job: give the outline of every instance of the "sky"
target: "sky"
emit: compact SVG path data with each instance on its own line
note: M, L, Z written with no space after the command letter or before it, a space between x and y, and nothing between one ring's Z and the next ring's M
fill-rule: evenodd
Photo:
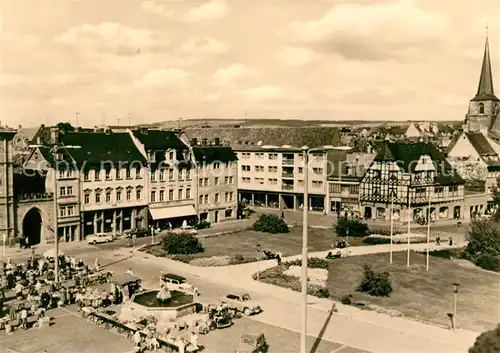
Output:
M134 124L183 119L282 118L337 120L463 120L470 100L475 95L479 77L487 24L495 87L500 91L500 0L353 1L289 0L178 1L46 0L2 0L0 4L1 55L0 86L1 125L32 126L66 121L83 126L129 124Z

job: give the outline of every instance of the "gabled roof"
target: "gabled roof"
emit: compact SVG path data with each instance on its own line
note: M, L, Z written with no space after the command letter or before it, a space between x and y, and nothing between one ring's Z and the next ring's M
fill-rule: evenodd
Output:
M68 150L69 152L78 165L101 163L103 161L129 163L133 162L140 163L145 163L145 158L137 148L129 134L125 132L91 133L72 132L59 135L62 145L80 146L81 148Z
M380 162L396 162L402 171L408 173L413 173L417 165L416 161L425 155L429 156L435 165L436 171L435 181L442 184L455 183L463 183L464 181L448 162L445 157L432 143L426 142L418 142L414 143L404 142L395 142L385 141L377 146L377 154L374 160Z
M288 145L300 148L305 145L312 148L327 145L342 146L340 129L333 127L284 127L264 128L260 127L256 128L229 128L187 128L185 131L187 136L191 139L196 138L200 141L205 138L212 140L218 137L222 143L228 143L236 150L255 149L262 145L268 145L279 146Z
M482 156L488 156L497 155L497 154L487 139L482 133L478 132L467 132L463 133L465 134L478 154Z
M144 146L145 150L165 150L170 149L183 150L187 150L188 146L181 141L175 132L171 131L157 130L150 130L142 129L140 130L133 130L132 132L133 136L137 138Z
M231 147L227 146L193 146L193 152L196 162L200 163L204 162L209 163L219 161L223 163L237 161L238 159L235 153Z

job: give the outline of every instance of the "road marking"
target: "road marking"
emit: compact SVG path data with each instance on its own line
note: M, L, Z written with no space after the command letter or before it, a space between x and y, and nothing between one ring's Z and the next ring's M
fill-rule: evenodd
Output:
M348 348L347 347L346 345L342 345L342 346L331 351L330 353L337 353L344 349L344 348Z

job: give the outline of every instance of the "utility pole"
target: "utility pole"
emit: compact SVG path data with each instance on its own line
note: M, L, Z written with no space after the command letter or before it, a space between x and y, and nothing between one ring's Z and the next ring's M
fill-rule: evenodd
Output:
M80 113L78 112L76 112L75 116L76 118L75 127L78 127L79 125L79 117Z

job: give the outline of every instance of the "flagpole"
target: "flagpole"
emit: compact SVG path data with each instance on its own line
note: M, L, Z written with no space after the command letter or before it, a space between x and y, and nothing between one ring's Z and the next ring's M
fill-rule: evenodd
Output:
M407 267L410 267L410 241L411 221L411 189L409 189L408 204L408 221L407 240Z
M428 217L427 222L428 222L427 227L427 243L426 262L426 271L430 270L429 269L429 262L430 258L429 257L430 237L430 233L431 217L431 204L432 194L430 194L429 197L428 213Z
M390 223L391 221L390 228L390 262L392 265L393 261L393 217L394 203L394 199L392 196L391 203L391 214Z

